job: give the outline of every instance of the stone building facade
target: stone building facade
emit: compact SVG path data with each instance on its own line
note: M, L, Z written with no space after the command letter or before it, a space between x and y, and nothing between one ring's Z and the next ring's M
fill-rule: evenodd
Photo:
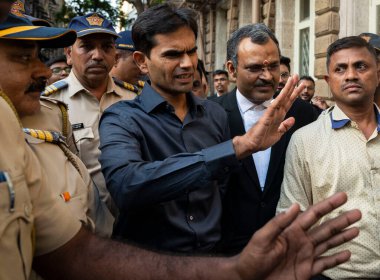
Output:
M323 78L326 73L326 50L329 44L341 37L359 34L363 32L380 33L380 0L320 0L316 1L308 0L209 0L205 1L189 0L185 3L197 10L200 30L198 42L199 56L204 61L208 71L224 68L226 53L226 42L232 32L238 28L250 23L263 22L269 26L275 33L279 41L282 53L292 59L292 72L302 75L310 75L316 79L316 93L331 100L331 95Z
M57 13L60 11L65 1L66 0L27 0L23 1L25 4L26 13L35 17L47 20L50 22L54 23L55 15Z

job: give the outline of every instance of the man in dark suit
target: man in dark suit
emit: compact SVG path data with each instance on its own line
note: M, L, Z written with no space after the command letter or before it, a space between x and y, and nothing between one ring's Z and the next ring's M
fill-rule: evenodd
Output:
M315 116L311 105L298 98L289 111L287 117L294 117L296 121L294 126L272 147L264 151L249 156L241 160L241 167L236 170L231 175L223 205L222 240L220 247L221 252L225 254L232 254L240 251L248 242L252 234L260 228L274 216L279 198L282 180L286 149L292 133L297 129L315 120ZM272 32L263 24L256 24L243 27L233 33L227 44L227 67L229 74L236 78L237 87L231 93L214 100L224 107L228 115L231 137L244 134L248 128L254 125L269 105L278 86L280 75L280 52L277 40Z

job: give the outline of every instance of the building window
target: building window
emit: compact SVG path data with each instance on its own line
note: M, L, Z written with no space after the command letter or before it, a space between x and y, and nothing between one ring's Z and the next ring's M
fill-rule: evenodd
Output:
M300 0L300 21L306 20L309 19L310 15L310 4L309 0Z
M371 0L371 4L369 20L369 32L373 33L380 34L380 0Z
M314 62L314 1L306 0L295 0L295 38L294 46L298 46L294 50L293 58L294 72L300 75L308 75L313 76Z
M300 76L305 75L309 75L309 62L310 50L309 46L310 42L310 35L309 28L305 28L301 30L300 31L300 36L299 57L299 74Z

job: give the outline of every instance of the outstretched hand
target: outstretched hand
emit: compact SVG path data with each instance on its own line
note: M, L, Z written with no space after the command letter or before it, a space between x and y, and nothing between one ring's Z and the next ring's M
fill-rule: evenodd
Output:
M352 210L344 213L333 219L327 221L315 227L320 218L336 209L347 201L347 197L345 193L338 193L312 206L306 211L300 214L299 207L297 204L292 205L287 211L278 215L266 224L263 228L256 232L246 247L240 255L236 257L237 267L239 273L240 279L271 279L292 280L309 279L313 276L319 274L325 270L336 266L347 261L350 257L350 251L342 251L336 254L329 256L320 256L330 249L338 246L353 239L360 233L356 227L346 228L362 218L360 210Z
M295 75L290 77L281 92L272 102L270 106L266 109L264 114L255 125L251 128L243 136L237 136L233 138L233 143L236 155L239 160L255 152L267 149L278 141L286 131L287 131L293 126L295 121L293 117L284 120L286 114L292 105L294 101L299 95L305 87L302 83L297 87L298 77L299 76Z

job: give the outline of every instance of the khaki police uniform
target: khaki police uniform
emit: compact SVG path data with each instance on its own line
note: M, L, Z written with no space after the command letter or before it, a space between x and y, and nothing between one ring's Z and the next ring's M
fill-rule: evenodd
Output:
M1 279L28 279L32 265L33 251L35 256L46 254L62 246L74 237L82 225L66 208L63 203L53 197L47 184L45 175L37 159L31 149L25 142L20 123L17 119L15 113L7 103L4 98L0 97L0 129L3 133L0 139L1 150L0 155L0 250L0 269Z
M93 220L86 215L94 207L93 202L94 198L93 187L89 174L86 168L79 158L72 153L68 148L63 131L69 132L71 128L60 105L67 106L58 101L46 99L41 99L41 111L31 116L22 117L21 121L23 125L26 139L35 153L46 173L48 185L56 198L65 202L69 207L77 218L90 228L94 228Z
M79 156L86 166L90 173L92 179L99 192L100 199L105 203L114 214L118 212L106 187L105 179L101 171L101 167L98 160L100 153L99 146L100 142L98 129L100 117L103 111L115 102L122 100L130 100L135 98L136 94L127 91L116 85L110 76L109 76L107 89L100 101L81 85L73 70L68 77L61 82L66 83L66 87L62 87L55 91L50 85L44 94L68 104L69 114L69 119L72 125L76 145L79 151ZM105 218L114 221L113 216Z

